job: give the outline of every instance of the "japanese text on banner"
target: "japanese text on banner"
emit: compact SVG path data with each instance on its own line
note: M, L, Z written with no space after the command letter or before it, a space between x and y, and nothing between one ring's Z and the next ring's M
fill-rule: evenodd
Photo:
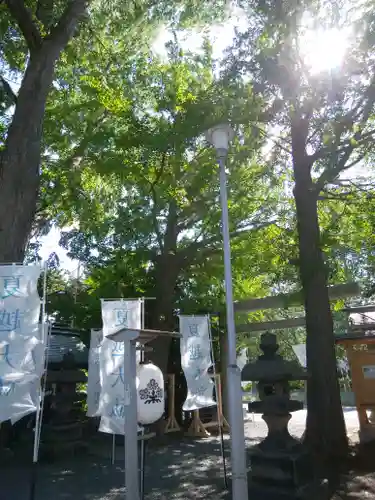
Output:
M128 328L141 329L141 300L117 300L115 301L102 301L103 340L100 345L99 352L99 365L101 393L100 391L98 414L105 418L105 426L104 421L99 430L103 430L103 432L111 432L107 429L116 429L123 428L123 405L126 404L125 397L124 362L124 343L113 341L105 337L110 334L122 328Z
M36 388L43 371L45 346L42 341L41 330L39 323L40 309L41 303L37 289L37 285L41 270L39 266L25 266L11 265L9 266L0 266L0 422L11 419L13 423L29 413L36 411L37 407Z
M180 332L182 336L180 343L181 363L187 383L188 388L188 392L186 400L183 406L183 410L188 411L215 405L216 403L213 398L214 383L208 373L208 369L212 366L211 353L211 345L209 327L209 320L208 316L180 316Z

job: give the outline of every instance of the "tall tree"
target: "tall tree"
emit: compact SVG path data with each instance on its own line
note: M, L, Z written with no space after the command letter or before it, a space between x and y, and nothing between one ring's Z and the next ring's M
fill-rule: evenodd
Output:
M308 402L307 437L311 445L324 456L339 453L346 449L347 442L336 371L332 317L327 290L327 269L324 261L318 215L318 202L320 194L339 178L340 173L365 160L372 146L375 93L375 69L372 55L373 47L374 11L370 3L362 3L355 13L351 2L241 2L249 15L249 29L238 37L237 44L228 60L228 76L237 78L246 71L252 82L255 90L269 102L273 102L276 113L272 124L282 131L278 139L278 152L287 167L291 162L294 175L294 193L299 244L298 264L305 300L307 335L307 359L311 376L308 386ZM305 32L320 26L329 29L351 29L350 46L341 67L318 73L311 72L301 52Z
M54 80L55 69L61 54L72 39L77 38L81 50L85 41L85 50L96 50L99 44L104 51L112 52L115 60L122 45L112 36L115 29L119 39L136 32L140 40L149 40L150 28L163 20L176 23L186 23L192 20L204 22L217 15L224 2L207 2L203 9L196 9L196 0L156 3L152 0L137 0L127 3L117 0L108 1L96 0L3 0L0 4L0 72L0 109L2 113L0 124L2 135L0 162L0 194L2 202L0 208L0 262L23 261L26 246L30 233L37 204L39 187L42 144L43 121L47 97L53 83L63 95L67 89L59 86ZM81 60L69 59L69 70L79 78ZM85 23L79 34L79 25L84 19ZM10 84L11 79L15 80L16 86ZM74 112L76 120L78 110ZM85 125L90 128L92 123Z
M8 99L12 99L15 107L0 156L0 195L2 202L0 208L0 262L23 261L26 244L30 232L38 194L42 128L46 99L53 80L55 64L60 54L76 31L78 24L85 12L88 0L77 0L66 2L41 1L29 3L21 0L5 0L0 6L2 15L1 24L1 36L4 42L1 47L0 56L4 73L0 76L3 89ZM23 73L21 84L17 95L13 93L6 79L6 74L18 70Z
M211 282L206 282L208 296L221 288L222 282L219 191L217 166L213 153L202 138L202 132L219 121L230 118L238 130L239 139L234 146L229 160L230 206L234 261L237 257L245 265L238 276L247 290L246 273L255 277L255 269L265 271L269 250L264 242L278 217L283 218L283 202L282 177L264 170L259 153L263 140L250 126L241 124L251 116L254 121L260 111L260 104L252 98L251 87L243 83L232 86L216 82L209 43L199 55L183 54L177 43L170 43L168 61L149 54L140 54L128 65L126 57L106 72L100 68L106 61L98 61L98 67L89 63L80 82L74 81L74 76L64 75L65 84L74 86L77 99L88 94L89 87L90 103L87 107L87 124L103 113L93 128L82 128L79 124L70 122L69 113L59 114L60 126L75 146L67 150L64 137L56 137L52 146L59 159L48 163L49 180L63 193L57 202L49 205L49 212L62 226L75 224L76 228L63 235L62 241L74 257L86 263L96 275L117 271L118 295L130 292L129 284L133 284L132 296L143 294L157 298L148 305L154 309L149 322L154 328L175 329L175 311L199 278L199 273L211 271ZM258 265L255 260L261 249L264 253Z

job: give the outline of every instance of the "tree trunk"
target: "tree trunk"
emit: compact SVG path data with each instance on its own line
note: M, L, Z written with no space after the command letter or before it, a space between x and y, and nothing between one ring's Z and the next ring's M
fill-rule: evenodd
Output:
M175 289L178 271L175 269L176 261L175 256L162 255L157 258L155 265L155 279L156 283L155 290L155 299L152 303L152 313L151 328L169 331L175 331L176 325L174 314ZM171 339L165 337L151 342L154 352L150 354L150 359L159 366L163 373L167 372L168 361L171 343Z
M174 307L175 303L175 290L178 277L180 271L179 260L177 254L178 222L177 206L175 200L169 202L167 222L160 255L156 256L154 263L155 267L155 297L152 324L152 328L170 331L174 331L175 327ZM153 342L154 352L151 357L164 373L166 374L171 344L171 339L162 339Z
M0 197L2 201L0 205L0 262L22 262L26 245L30 232L36 205L39 183L40 147L42 132L42 124L48 89L52 81L54 61L44 51L29 62L20 90L13 120L8 132L5 148L1 156L0 171L1 178L0 189Z
M297 224L299 239L299 256L300 276L303 289L306 315L307 347L307 365L310 376L307 387L308 414L307 419L306 439L316 452L323 457L328 457L344 453L347 449L347 440L345 424L340 398L340 393L337 375L333 323L328 294L326 270L320 245L320 234L317 209L317 193L311 177L311 167L308 157L305 152L304 141L298 140L298 132L294 131L293 152L293 162L295 181L294 195L296 204Z
M22 262L30 233L36 206L39 184L42 130L46 100L53 80L55 64L75 30L79 19L85 10L86 0L76 0L71 2L50 35L42 39L36 25L29 16L15 7L13 2L7 2L11 13L20 26L30 49L29 61L22 81L12 122L8 130L5 146L0 158L0 262Z

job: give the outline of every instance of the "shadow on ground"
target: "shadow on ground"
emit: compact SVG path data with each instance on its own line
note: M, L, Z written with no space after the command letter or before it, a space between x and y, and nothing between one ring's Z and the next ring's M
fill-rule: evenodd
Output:
M172 439L156 442L148 449L145 478L145 500L188 500L192 499L213 500L227 500L229 495L224 486L223 464L219 439L195 440L176 436ZM116 464L112 467L110 460L111 439L108 435L108 440L101 448L101 455L88 453L84 456L49 464L39 464L35 500L124 500L124 472L122 460L123 448L118 447ZM26 466L9 465L0 468L0 500L29 500L30 469ZM228 441L226 441L227 466L230 470Z
M221 455L220 439L214 438L195 440L175 434L154 439L147 453L145 484L145 500L230 500L230 495L224 487L223 463ZM124 491L123 447L117 447L117 460L113 467L110 462L111 446L111 436L104 436L98 441L90 443L90 451L83 456L47 464L43 463L39 466L35 500L124 500ZM342 473L333 489L332 500L375 499L375 446L353 454L352 459L341 469ZM30 500L29 491L31 474L30 467L9 463L0 467L0 500ZM227 468L230 473L229 452L229 440L225 438L225 449ZM247 449L259 440L247 439Z
M375 499L375 442L360 444L353 447L352 452L338 483L335 494L332 500L336 500Z

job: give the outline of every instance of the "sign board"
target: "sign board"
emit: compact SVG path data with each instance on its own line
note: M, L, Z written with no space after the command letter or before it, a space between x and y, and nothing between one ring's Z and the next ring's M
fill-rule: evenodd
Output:
M375 379L375 365L366 365L362 367L363 375L365 379Z

